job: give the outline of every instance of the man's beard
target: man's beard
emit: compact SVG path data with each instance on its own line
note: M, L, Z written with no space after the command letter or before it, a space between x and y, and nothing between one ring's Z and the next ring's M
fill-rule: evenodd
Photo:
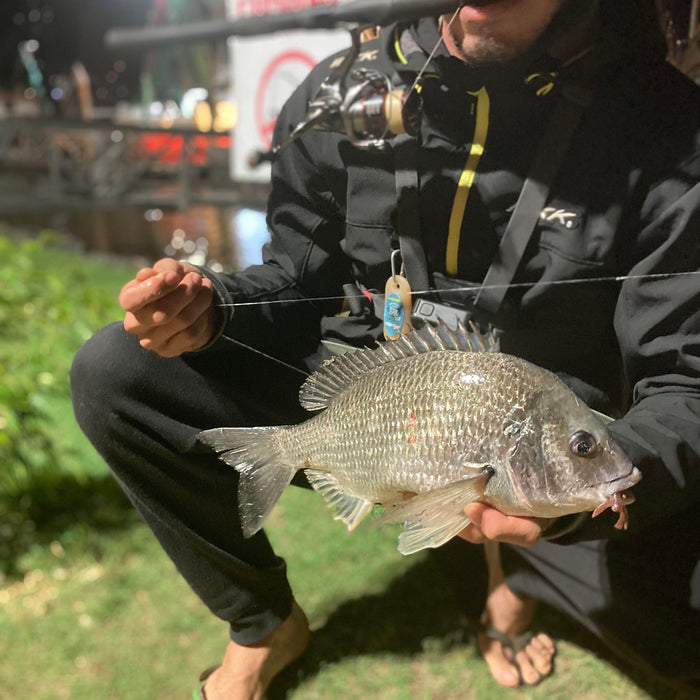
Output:
M457 37L454 37L455 47L459 58L467 64L475 67L493 64L504 63L513 59L521 53L521 47L515 47L510 44L506 44L485 32L477 40L471 44L468 51L465 51L462 44Z
M460 59L469 65L476 67L509 62L516 59L529 61L561 42L565 47L569 43L568 38L577 27L589 27L593 17L597 15L600 0L562 0L559 8L550 22L539 35L529 37L523 36L516 42L501 40L492 34L487 27L480 27L472 25L470 29L475 30L466 50L462 41L448 27L447 31L452 33L455 51Z

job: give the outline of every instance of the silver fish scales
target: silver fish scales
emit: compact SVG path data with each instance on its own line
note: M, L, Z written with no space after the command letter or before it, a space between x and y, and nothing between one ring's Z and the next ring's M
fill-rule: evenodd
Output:
M311 484L336 511L336 517L353 529L377 502L387 509L379 521L404 523L398 550L405 554L441 545L469 524L462 508L476 500L492 505L506 514L551 517L590 510L596 515L609 506L620 513L618 527L627 527L626 505L634 500L627 490L642 476L614 443L603 422L556 375L516 357L499 352L496 338L471 329L426 326L394 341L334 358L306 381L299 394L303 407L323 412L298 426L212 429L199 434L201 441L221 453L221 458L240 472L239 501L244 535L254 535L298 469L304 469ZM405 492L418 494L406 501Z

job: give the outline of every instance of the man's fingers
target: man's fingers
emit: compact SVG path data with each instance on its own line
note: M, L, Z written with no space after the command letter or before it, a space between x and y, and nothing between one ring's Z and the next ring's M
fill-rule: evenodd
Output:
M171 258L165 258L156 262L153 267L140 269L133 279L123 287L119 300L125 311L124 329L137 335L142 346L163 356L170 357L199 348L206 344L214 331L215 313L212 307L213 290L211 281L203 277L198 268L187 263L181 263Z
M173 288L168 285L162 293L156 292L148 303L138 305L136 308L128 308L125 320L125 327L128 332L143 333L158 326L167 325L179 316L186 307L194 301L203 289L206 302L202 300L203 304L211 302L211 282L205 279L198 273L189 273Z
M464 510L465 515L471 520L471 524L460 534L469 541L477 543L487 540L494 540L522 546L532 546L540 537L543 530L542 523L537 519L526 517L504 515L503 513L482 503L471 503Z
M482 544L486 541L485 537L478 527L472 523L471 523L459 533L459 537L468 541L474 544Z
M135 281L141 282L149 278L158 274L158 272L152 268L143 268L138 271L135 276Z
M142 346L164 356L171 357L200 347L207 343L214 329L214 311L211 303L213 294L211 285L197 287L193 296L187 298L187 303L179 308L176 314L167 316L167 321L159 325L154 325L135 331L139 336ZM131 319L125 318L125 328L129 330L128 323Z
M171 357L179 355L185 352L192 351L200 348L206 344L211 337L214 330L214 311L209 305L194 321L166 341L159 349L159 354L165 357Z
M163 258L154 263L153 267L143 268L136 273L135 278L126 284L122 289L119 300L126 312L135 312L169 293L177 287L188 273L200 274L198 268L187 263L183 263L171 258Z
M134 313L176 289L181 280L181 276L174 272L160 273L155 273L139 278L139 274L122 288L119 298L119 303L125 311Z
M151 319L142 318L144 323L149 323L155 326L169 323L176 318L191 304L195 301L203 287L203 277L196 273L188 273L176 287L165 296L153 302L148 310ZM211 301L211 293L207 298Z

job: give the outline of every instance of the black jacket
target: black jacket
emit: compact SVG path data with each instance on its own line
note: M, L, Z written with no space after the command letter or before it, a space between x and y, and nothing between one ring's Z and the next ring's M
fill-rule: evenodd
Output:
M592 407L620 418L610 425L611 433L643 473L630 514L631 531L684 511L700 500L700 274L700 208L700 89L661 60L608 47L602 66L598 67L591 102L574 137L509 292L499 324L504 330L501 348L561 374ZM223 321L227 334L286 361L301 363L316 352L321 336L366 346L382 333L369 308L357 316L339 316L344 283L353 282L381 291L390 273L390 251L396 243L394 149L358 149L343 134L311 130L282 152L274 164L268 220L273 239L264 252L264 263L231 276L211 275L225 303L273 300L277 303L239 306ZM429 67L422 92L423 114L416 165L420 183L420 226L433 286L448 287L451 279L480 282L491 262L560 92L558 85L577 78L578 62L564 69L546 62L535 66L515 64L477 71L440 51ZM364 43L358 65L379 70L408 85L438 38L434 19L384 29L377 39ZM277 143L304 117L308 103L338 57L320 64L292 96L276 123ZM612 512L586 523L564 541L613 535ZM557 72L553 89L547 89L549 71ZM483 153L472 145L483 141Z

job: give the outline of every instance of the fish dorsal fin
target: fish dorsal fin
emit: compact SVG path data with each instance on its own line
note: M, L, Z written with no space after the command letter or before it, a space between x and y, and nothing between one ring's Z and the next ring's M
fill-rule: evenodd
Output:
M499 341L495 332L491 330L484 334L472 324L467 328L460 322L455 330L441 322L438 326L427 324L421 328L401 336L397 339L381 343L375 348L367 348L333 357L318 371L309 377L301 388L299 398L301 404L306 410L317 411L326 408L331 400L367 372L389 362L433 351L499 352Z

